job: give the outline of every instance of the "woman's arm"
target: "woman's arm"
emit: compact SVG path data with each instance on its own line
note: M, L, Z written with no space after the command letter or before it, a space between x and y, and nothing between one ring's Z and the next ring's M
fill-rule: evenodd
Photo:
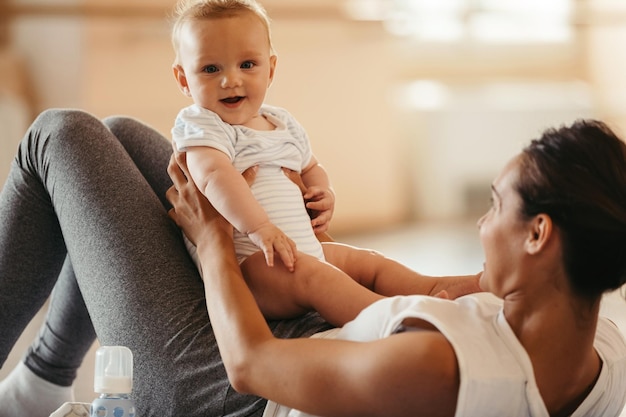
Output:
M318 339L278 339L274 338L245 283L235 257L232 242L232 227L219 215L191 182L186 182L189 175L185 167L185 154L177 155L182 171L174 160L168 169L175 186L168 193L168 198L173 205L170 215L197 246L203 270L208 311L223 360L233 387L238 391L252 393L313 414L329 416L414 416L420 414L431 416L453 416L459 384L455 354L449 343L439 332L428 330L399 334L377 341L365 343Z

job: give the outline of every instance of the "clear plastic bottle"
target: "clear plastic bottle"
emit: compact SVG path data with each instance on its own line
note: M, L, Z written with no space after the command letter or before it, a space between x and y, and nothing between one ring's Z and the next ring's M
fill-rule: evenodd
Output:
M131 397L133 381L133 363L132 352L127 347L121 346L102 346L96 352L94 384L94 391L101 395L93 401L91 407L91 417L136 417L135 404Z

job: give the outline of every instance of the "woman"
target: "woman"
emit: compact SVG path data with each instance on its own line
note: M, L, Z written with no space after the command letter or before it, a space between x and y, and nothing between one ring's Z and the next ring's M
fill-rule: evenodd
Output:
M323 416L454 416L618 416L626 396L626 343L614 324L598 316L602 293L622 287L626 279L626 145L599 121L580 121L569 127L547 131L507 164L492 186L493 207L477 222L486 257L480 286L490 294L469 295L453 301L420 296L394 297L373 303L334 335L334 340L307 339L281 340L271 335L237 266L232 245L232 228L211 207L190 181L183 154L178 154L168 169L176 187L167 193L174 207L170 215L198 247L203 273L208 311L229 378L237 391L259 395L286 406L270 403L267 415L286 415L290 407ZM355 286L348 297L368 299L367 289Z
M167 215L166 191L172 184L167 174L172 144L157 132L132 119L110 118L103 122L86 113L73 110L50 110L41 114L32 125L21 143L0 197L0 364L4 361L23 329L40 308L54 287L49 314L38 338L20 364L0 385L0 416L47 416L64 402L72 399L72 386L77 369L96 336L102 345L127 345L134 353L134 397L141 416L262 416L267 401L259 396L236 393L229 384L207 313L204 285L184 246L180 231ZM269 328L279 338L306 337L332 327L317 314L310 313L292 320L269 322ZM429 287L433 293L459 282L475 283L474 277L440 280L417 275L420 281L438 283ZM398 289L395 282L386 288Z

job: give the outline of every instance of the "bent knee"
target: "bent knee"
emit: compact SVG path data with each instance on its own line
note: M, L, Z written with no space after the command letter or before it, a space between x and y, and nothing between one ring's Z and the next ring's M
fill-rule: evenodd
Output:
M91 114L85 111L76 109L52 108L43 111L39 114L30 127L41 130L53 128L55 130L59 130L70 129L77 126L81 126L87 123L92 123L101 124L100 120Z
M70 154L73 147L77 144L83 145L90 140L98 140L100 133L106 129L99 119L85 111L73 109L61 109L55 108L45 110L38 115L31 125L20 145L19 161L23 164L27 163L26 159L30 159L30 163L36 167L37 163L32 158L40 161L45 153L55 152L61 156Z
M26 138L38 143L42 143L51 141L58 142L70 141L74 140L87 141L92 137L89 133L106 128L98 118L91 114L82 110L53 108L42 111L33 122L30 127Z
M114 135L118 136L118 133L134 129L138 126L145 126L139 121L131 117L125 116L110 116L103 119L103 123L109 128Z

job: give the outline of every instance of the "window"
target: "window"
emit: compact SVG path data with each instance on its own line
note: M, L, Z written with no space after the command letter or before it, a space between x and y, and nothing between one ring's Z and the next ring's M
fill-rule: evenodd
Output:
M509 44L522 43L565 43L570 41L573 35L571 19L573 0L386 0L346 0L346 10L351 17L357 20L380 20L391 34L403 37L410 37L422 42L453 42L468 41L472 42Z

